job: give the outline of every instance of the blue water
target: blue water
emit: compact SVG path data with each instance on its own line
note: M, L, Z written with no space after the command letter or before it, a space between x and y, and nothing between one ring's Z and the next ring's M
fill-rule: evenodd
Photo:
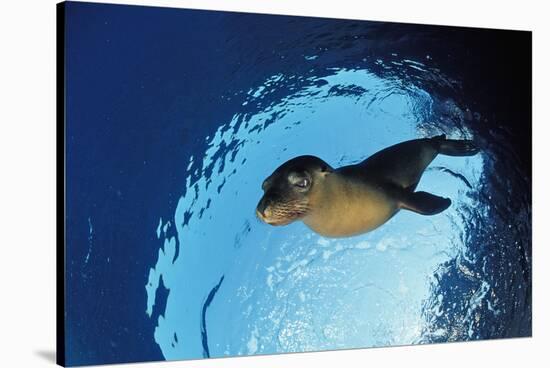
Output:
M261 15L70 3L67 14L67 354L69 364L81 364L262 354L531 336L531 220L530 35L526 33ZM456 139L473 139L482 151L473 157L436 157L417 188L453 199L452 207L437 216L422 216L403 210L378 230L342 240L323 238L299 222L283 227L270 227L255 218L255 207L262 194L261 183L278 165L298 155L313 154L335 167L359 162L375 152L400 141L443 134Z

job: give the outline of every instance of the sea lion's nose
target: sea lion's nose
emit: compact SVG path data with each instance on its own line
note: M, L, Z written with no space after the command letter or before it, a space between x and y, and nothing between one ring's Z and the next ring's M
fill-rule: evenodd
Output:
M268 205L268 201L264 198L262 198L257 207L257 212L263 217L265 217L265 211Z

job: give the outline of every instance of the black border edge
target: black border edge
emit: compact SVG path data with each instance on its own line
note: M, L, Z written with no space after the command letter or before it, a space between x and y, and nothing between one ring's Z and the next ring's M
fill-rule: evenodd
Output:
M56 6L56 364L63 366L66 364L65 343L66 339L65 308L65 202L65 84L65 3L57 3Z

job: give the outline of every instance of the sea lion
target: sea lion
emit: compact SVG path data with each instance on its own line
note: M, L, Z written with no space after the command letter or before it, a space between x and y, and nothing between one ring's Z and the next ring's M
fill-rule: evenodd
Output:
M401 209L406 209L424 215L435 215L447 209L451 203L450 199L415 190L424 171L433 159L439 154L454 156L473 156L479 151L471 140L447 140L444 134L436 137L406 141L381 150L360 163L335 169L318 157L306 155L294 158L281 165L262 183L264 194L256 207L256 214L265 223L277 226L286 225L297 220L301 220L316 233L328 237L346 237L361 234L375 229L385 223Z

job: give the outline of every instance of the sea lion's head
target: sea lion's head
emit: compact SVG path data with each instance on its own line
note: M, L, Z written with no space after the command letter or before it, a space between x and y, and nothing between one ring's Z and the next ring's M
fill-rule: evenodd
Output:
M307 215L311 208L311 194L315 189L333 169L325 162L319 158L314 156L299 156L286 162L279 167L267 178L263 182L262 187L264 194L258 204L256 210L257 216L264 222L268 224L277 226L286 225Z

